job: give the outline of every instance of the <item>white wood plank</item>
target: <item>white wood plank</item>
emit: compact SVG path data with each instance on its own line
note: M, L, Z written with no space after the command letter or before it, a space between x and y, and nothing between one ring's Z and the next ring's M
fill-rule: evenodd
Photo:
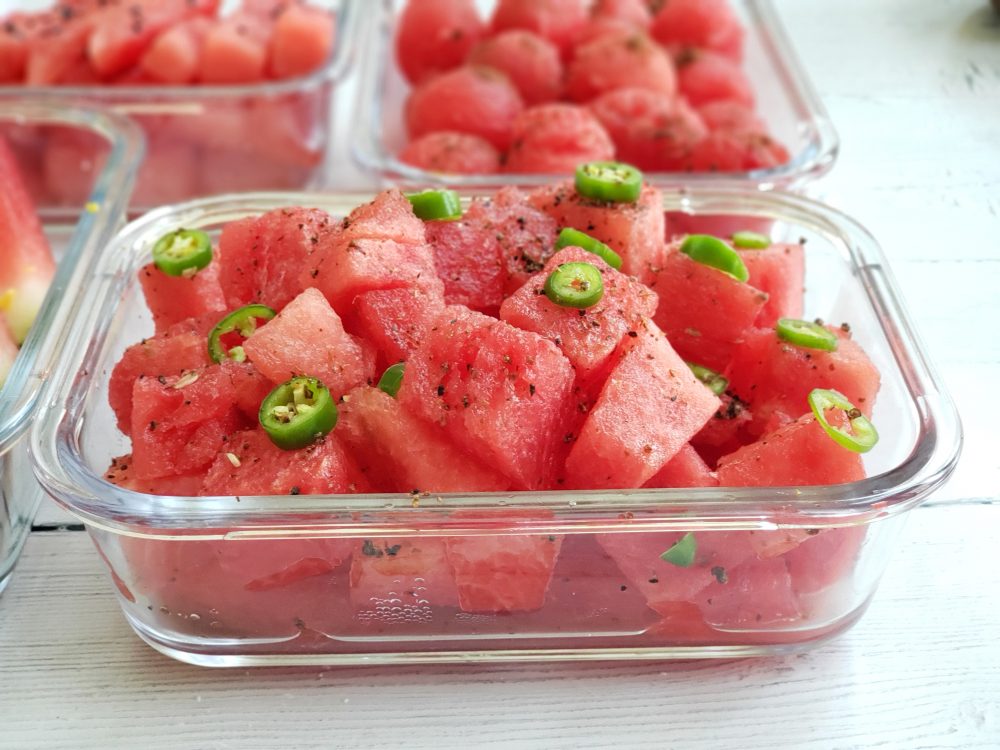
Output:
M853 631L800 657L729 662L331 669L205 670L172 662L149 649L133 635L119 613L110 585L85 533L35 533L8 592L0 600L1 748L97 748L142 746L148 750L183 748L311 747L430 748L450 746L621 747L863 748L990 748L1000 745L1000 651L996 645L1000 569L993 563L1000 538L1000 507L966 506L915 510L871 609Z

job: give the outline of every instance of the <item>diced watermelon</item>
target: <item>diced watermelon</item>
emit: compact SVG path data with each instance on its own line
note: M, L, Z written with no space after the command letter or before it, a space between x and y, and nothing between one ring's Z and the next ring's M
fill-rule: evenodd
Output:
M153 263L140 268L139 277L146 303L152 314L157 334L161 333L171 326L191 317L199 317L218 311L220 320L226 305L219 279L219 267L217 263L212 263L191 277L170 276L162 272Z
M144 74L153 80L172 85L183 85L193 83L200 73L202 52L205 38L212 27L211 21L206 18L194 18L187 22L173 26L165 30L155 38L140 60L139 66Z
M258 421L261 404L274 387L274 383L264 375L250 362L238 362L227 359L221 363L222 369L231 380L235 394L236 406L246 418L253 422Z
M55 269L51 252L26 184L23 180L15 157L5 139L0 135L0 217L0 312L16 343L23 342L44 298Z
M740 23L727 0L671 0L664 4L653 20L652 34L660 43L679 51L690 47L717 51L736 61L742 58L743 31Z
M192 474L204 469L212 462L229 434L241 428L244 422L236 407L236 396L231 381L219 367L209 367L177 376L158 378L139 378L133 384L131 423L133 470L138 479L145 480L168 476Z
M566 406L573 384L573 368L554 345L537 334L523 331L460 306L449 306L435 319L419 349L410 358L399 394L400 403L420 417L443 426L454 441L511 479L517 488L535 489L547 486L556 471L555 456L564 436L562 428L566 418Z
M709 465L714 466L720 457L736 450L754 439L748 429L752 421L752 415L747 404L729 391L720 395L721 406L707 423L691 440L691 444Z
M513 121L524 108L523 100L515 87L504 74L491 68L479 66L464 66L442 74L423 83L411 92L405 106L405 121L411 138L439 131L453 131L467 133L483 138L502 151L510 144Z
M644 185L638 201L634 203L609 203L587 199L578 194L571 181L534 189L529 196L532 204L553 218L560 227L570 227L586 233L607 244L623 258L622 271L647 283L653 276L653 270L661 265L665 255L662 195L658 189L648 184Z
M820 591L840 581L852 571L868 532L868 527L864 526L825 529L810 535L800 544L785 554L784 558L792 581L793 588L800 594L808 594Z
M567 247L550 258L542 271L504 301L500 311L500 318L516 327L540 334L557 345L576 370L577 376L585 378L604 367L625 337L642 325L642 321L655 313L657 302L656 295L633 278L613 269L597 256L578 247ZM604 295L598 303L584 310L556 305L544 293L545 281L562 263L585 262L593 265L600 270L604 286Z
M355 296L351 320L357 334L374 345L379 354L379 366L383 368L394 363L407 360L423 338L427 326L445 304L440 294L418 288L400 288L367 292Z
M488 174L498 172L500 168L500 154L494 146L484 139L470 134L447 131L440 131L426 134L409 142L399 154L400 161L422 169L434 172L458 174Z
M590 10L594 18L614 18L623 20L639 28L646 29L652 24L652 17L648 3L643 0L596 0Z
M721 99L720 100L710 101L697 107L697 111L709 129L748 132L766 132L765 123L757 115L752 108L737 101Z
M510 148L506 155L503 168L506 172L563 174L572 173L579 164L590 161L607 161L613 159L615 151L613 142L598 120L586 108L564 103L550 103L529 108L519 114L513 123Z
M6 19L4 23L0 25L0 83L6 84L19 82L24 78L29 52L29 47L27 37L19 26L24 14L14 14Z
M415 215L411 204L402 192L396 189L381 191L372 201L357 206L340 225L344 238L350 240L389 240L403 244L420 245L426 241L424 224Z
M295 208L280 208L259 216L228 223L222 230L216 257L220 267L220 281L229 307L233 308L252 303L261 303L279 310L300 293L305 287L301 280L302 270L311 263L310 256L331 232L333 221L327 213L317 209Z
M732 101L752 109L754 105L753 87L739 65L723 55L702 50L686 52L678 62L677 75L677 87L680 94L692 105L696 107L715 101Z
M719 460L718 473L720 486L757 486L788 487L836 484L858 481L865 476L860 454L849 450L836 443L810 413ZM836 424L834 412L829 412L828 417Z
M133 457L130 454L112 459L109 469L104 473L104 478L112 484L138 492L170 496L191 497L198 496L205 472L183 475L167 476L150 479L140 479L133 473Z
M648 488L695 487L718 486L718 480L716 476L691 445L687 444L682 447L657 473L646 482L644 486Z
M678 250L681 243L675 242L649 286L659 295L660 302L655 321L666 333L672 345L684 359L721 372L729 364L738 343L753 326L767 300L766 294L724 272L694 260Z
M509 29L524 29L532 31L550 40L567 56L578 32L587 21L588 13L585 3L580 0L500 0L495 7L491 21L492 31L497 32Z
M269 58L268 69L271 76L278 79L286 79L308 74L320 68L329 57L334 46L336 32L334 16L325 9L300 5L290 5L276 18L269 45Z
M707 623L715 627L744 629L767 628L783 622L793 622L802 616L784 559L779 558L763 560L751 559L735 568L728 568L698 594L698 604Z
M762 250L737 250L749 272L748 283L768 294L768 300L758 315L754 325L760 328L773 327L779 318L801 318L803 310L804 292L804 254L802 245L797 243L775 243Z
M736 172L761 169L772 169L788 162L790 158L788 151L779 143L766 134L755 132L747 132L716 130L700 141L693 148L684 169L699 172Z
M261 428L231 434L220 452L216 454L202 486L202 495L249 495L338 494L367 491L367 484L334 433L304 448L292 451L284 450L276 446Z
M447 560L444 540L432 537L406 538L381 537L355 542L351 561L350 580L350 599L358 617L366 618L366 612L377 618L382 611L402 612L409 625L430 619L430 607L458 607L459 594Z
M300 374L319 379L336 398L355 386L366 382L374 376L374 363L357 341L345 331L339 317L319 291L314 289L307 289L283 308L277 316L258 328L243 344L247 356L257 369L274 383L282 383Z
M728 372L731 390L751 405L754 417L752 429L759 435L774 414L782 413L793 418L809 411L807 399L811 389L820 388L837 390L864 413L871 414L880 383L879 372L860 346L850 338L847 332L839 328L829 327L838 337L838 348L834 352L798 347L781 340L773 329L755 329L747 332L742 343L736 348Z
M401 492L425 491L432 493L501 491L509 488L510 482L457 447L439 427L421 420L405 411L396 399L376 388L361 385L344 396L336 432L352 451L361 469L369 478L376 491Z
M262 28L258 18L245 13L236 13L217 23L207 32L202 45L200 60L199 78L202 83L220 85L254 83L264 80L267 63L267 39L271 29L266 25Z
M80 62L86 60L88 40L92 37L93 23L91 19L84 18L72 20L62 25L51 27L53 31L38 33L29 43L29 55L26 66L24 83L29 86L45 86L62 83L69 72L77 69Z
M578 102L587 102L604 93L621 88L649 88L672 98L677 91L677 78L671 58L651 39L642 32L634 32L628 35L616 34L606 34L575 49L574 56L566 71L566 91L569 98Z
M417 84L437 74L459 66L464 62L470 50L483 34L484 26L478 15L473 0L421 0L417 2L407 2L398 20L395 44L397 61L407 79L412 83Z
M530 31L514 29L498 34L482 41L473 48L467 60L470 64L487 66L503 72L516 87L525 103L530 106L558 99L562 88L563 68L558 48L545 38Z
M636 336L627 338L596 404L589 414L566 460L566 482L570 487L582 489L621 488L640 487L657 473L700 429L718 408L720 402L693 374L652 321L645 319L635 328Z
M627 36L644 30L634 24L620 18L604 16L592 17L581 27L574 40L574 48L581 47L599 38L612 35Z

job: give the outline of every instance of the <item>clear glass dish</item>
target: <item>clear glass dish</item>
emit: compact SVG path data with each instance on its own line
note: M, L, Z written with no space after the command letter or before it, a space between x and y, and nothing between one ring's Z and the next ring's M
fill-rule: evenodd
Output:
M86 101L129 116L141 125L147 137L147 153L138 178L131 205L133 212L200 196L240 190L297 190L322 185L328 165L335 91L352 64L360 4L341 0L312 0L315 5L330 9L336 16L336 41L330 57L320 69L304 77L246 85L206 86L117 85L28 87L17 85L0 85L0 98L42 94L66 101ZM89 138L78 136L71 138L46 136L38 145L44 168L42 174L56 174L65 167L86 173L100 167L85 157L92 147ZM76 182L54 179L44 181L47 203L70 205L81 203L86 194ZM3 12L34 9L47 4L32 0L14 0L11 8L5 2ZM227 9L239 4L227 2Z
M38 402L42 383L52 369L72 319L72 303L80 293L86 270L120 226L142 149L142 137L138 129L124 118L88 107L71 107L55 101L0 100L0 132L11 144L38 207L59 266L30 333L22 345L0 393L0 592L4 588L25 538L42 493L29 468L24 435ZM36 180L36 145L42 133L86 138L93 146L86 158L104 165L82 177L68 171L65 178L86 186L85 198L72 209L48 206Z
M948 477L961 449L961 428L956 410L922 351L877 243L862 227L838 212L802 197L751 190L695 189L665 193L665 210L692 218L726 216L752 226L771 221L775 236L807 240L807 316L850 321L856 338L880 369L883 385L873 416L883 439L865 459L869 479L849 484L794 488L733 488L445 495L370 495L189 498L141 494L121 489L101 479L112 458L129 452L128 439L118 434L107 401L109 373L125 348L153 329L135 276L156 237L177 225L217 232L226 222L281 206L310 205L341 217L364 199L358 195L263 194L221 197L158 210L125 228L98 262L91 292L79 307L68 348L47 388L46 406L31 435L33 466L46 491L85 523L111 571L125 615L138 634L155 648L185 661L214 666L507 660L696 658L774 654L807 647L850 626L870 601L906 513ZM697 531L700 550L763 543L773 556L712 563L715 591L694 598L656 587L672 572L657 557L680 532ZM807 540L787 553L781 544L791 536ZM785 594L776 604L767 591Z
M771 134L788 149L791 159L780 167L736 173L647 173L647 178L657 184L703 186L724 183L768 189L798 189L826 173L833 166L839 147L838 136L822 103L809 80L769 0L729 0L746 31L744 68L757 98L757 113L766 123ZM551 181L551 175L505 173L496 175L446 175L415 168L396 159L406 140L403 110L409 87L395 61L394 43L397 20L407 0L373 0L366 18L361 47L364 51L352 142L354 156L359 164L389 182L424 185L429 183L471 187L507 184L530 185ZM476 4L484 14L492 11L495 2L488 0Z

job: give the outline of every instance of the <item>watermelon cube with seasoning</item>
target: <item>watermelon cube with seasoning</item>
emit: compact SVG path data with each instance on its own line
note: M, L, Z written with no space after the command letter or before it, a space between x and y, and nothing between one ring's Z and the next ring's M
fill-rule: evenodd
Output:
M354 542L350 572L350 600L359 620L376 619L410 627L433 620L433 607L458 607L459 593L446 554L446 544L443 538L428 537L410 538L378 537Z
M361 293L354 298L353 309L348 318L350 327L358 336L374 345L378 353L377 366L382 369L390 365L407 359L418 346L430 322L445 305L441 295L436 289L404 288L378 290Z
M140 268L139 277L145 300L153 317L156 333L162 333L172 326L191 318L216 313L221 320L227 308L219 277L219 264L212 263L191 276L171 276L162 272L153 263Z
M749 273L748 283L767 294L769 298L755 320L755 326L759 328L771 327L781 318L801 318L803 311L804 289L804 250L801 243L773 243L765 249L736 249Z

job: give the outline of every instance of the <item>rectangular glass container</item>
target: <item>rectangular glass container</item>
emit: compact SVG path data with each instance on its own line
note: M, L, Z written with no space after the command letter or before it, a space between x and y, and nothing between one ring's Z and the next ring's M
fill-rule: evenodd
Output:
M68 106L54 101L0 99L0 134L9 141L43 220L48 238L59 265L31 331L21 347L0 393L0 592L6 585L42 494L30 470L24 434L34 414L42 383L52 368L72 319L71 303L78 297L86 269L120 226L142 149L142 137L137 128L124 118L87 107ZM48 206L38 181L36 143L52 134L84 140L92 146L84 155L89 162L102 164L102 168L80 175L67 170L64 178L85 187L84 199L73 208Z
M839 146L838 137L822 103L794 51L770 0L729 0L746 32L743 69L752 84L757 103L757 113L765 122L772 136L788 149L791 159L779 167L735 173L692 173L648 172L645 177L660 185L683 184L698 186L727 183L762 188L797 189L822 176L833 166ZM470 187L509 184L539 184L552 180L550 175L508 173L488 175L447 175L416 168L398 160L397 155L407 141L403 111L410 86L401 74L395 59L396 25L407 0L372 0L364 21L360 83L352 141L353 153L359 164L389 182L423 185L430 183ZM496 2L488 0L476 4L486 18Z
M0 85L0 98L42 94L68 101L86 101L129 116L141 125L147 138L147 151L130 205L134 212L199 196L245 190L298 190L323 184L331 147L334 95L351 66L356 38L356 20L363 4L344 0L313 0L314 5L331 10L337 19L334 49L324 66L307 76L245 85L101 85L28 87L20 85ZM79 183L58 178L67 167L85 177L100 165L85 158L92 147L85 135L72 137L46 137L38 143L46 202L63 205L78 205L87 194ZM50 4L30 0L16 0L2 11L35 10ZM227 11L240 3L227 2Z
M109 374L125 348L153 330L136 276L157 236L180 225L217 232L225 223L282 206L309 205L342 217L365 198L345 195L269 194L221 197L158 210L125 228L97 262L92 291L80 305L70 340L31 436L34 471L48 492L86 524L111 572L124 613L137 633L157 650L202 665L356 664L446 661L695 658L775 654L803 648L845 629L861 615L872 596L907 512L947 478L958 458L962 433L956 410L920 348L877 242L853 220L808 199L780 193L700 188L663 194L667 216L770 225L773 236L807 241L806 317L851 322L854 336L882 373L882 389L872 417L883 439L864 459L869 478L849 484L785 488L723 488L442 495L412 494L192 498L139 494L102 480L112 458L130 451L107 404ZM697 534L699 550L716 550L710 570L713 589L689 589L659 554L688 530ZM733 564L728 551L749 545L763 551Z

